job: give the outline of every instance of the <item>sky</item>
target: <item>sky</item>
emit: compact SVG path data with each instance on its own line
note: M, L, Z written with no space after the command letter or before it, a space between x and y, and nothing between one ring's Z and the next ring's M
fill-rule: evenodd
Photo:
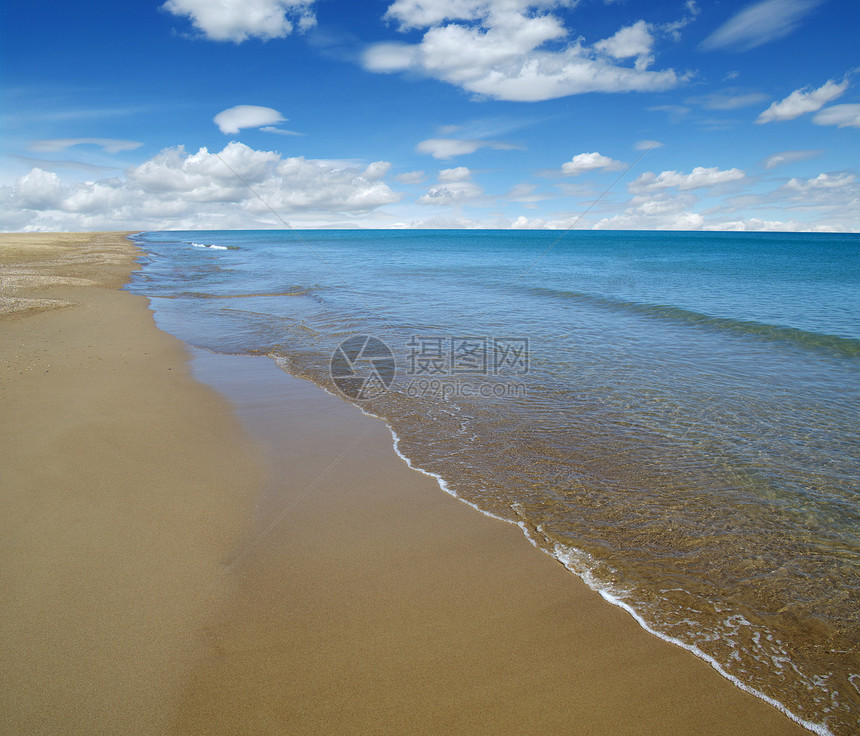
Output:
M295 228L510 228L692 230L860 231L860 2L848 0L414 0L29 0L0 7L0 231L153 230Z

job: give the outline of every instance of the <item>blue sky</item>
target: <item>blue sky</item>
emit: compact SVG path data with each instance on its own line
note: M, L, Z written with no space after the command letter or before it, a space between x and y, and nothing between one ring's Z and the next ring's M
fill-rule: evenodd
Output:
M860 4L853 0L674 1L612 0L181 0L144 2L32 0L3 6L0 27L0 230L183 229L314 227L486 227L860 231Z

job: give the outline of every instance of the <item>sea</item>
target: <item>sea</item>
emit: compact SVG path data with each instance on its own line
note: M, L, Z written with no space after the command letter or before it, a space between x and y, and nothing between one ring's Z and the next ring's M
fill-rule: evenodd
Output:
M735 684L764 699L817 734L852 734L860 731L860 234L442 230L267 230L144 232L133 237L145 254L127 289L149 297L158 325L191 345L226 355L267 355L286 371L335 393L388 423L397 452L413 467L437 478L442 489L482 512L518 525L531 541L655 635L697 654Z

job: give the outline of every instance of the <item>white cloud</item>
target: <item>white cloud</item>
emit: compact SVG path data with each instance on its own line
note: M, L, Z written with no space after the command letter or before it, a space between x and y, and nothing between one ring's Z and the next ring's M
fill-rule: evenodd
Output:
M114 154L134 150L143 146L142 142L108 138L67 138L65 139L45 139L32 141L27 147L31 151L43 153L59 152L68 148L81 145L94 145L99 147L109 154Z
M417 44L393 43L373 44L364 51L363 62L366 69L378 72L417 71L483 96L510 101L539 101L588 92L620 92L666 90L682 81L673 70L648 71L653 43L649 24L639 21L591 47L584 46L581 40L567 41L568 33L561 21L547 10L573 4L562 0L502 0L495 2L484 0L441 0L432 3L419 0L398 0L389 7L386 17L398 22L401 30L427 29ZM618 61L634 57L634 67L619 65ZM562 48L550 49L545 46L551 42L564 42Z
M425 172L422 170L416 170L418 171L404 172L393 177L398 181L405 184L420 184L425 179Z
M664 146L664 144L658 141L645 139L638 141L633 146L634 150L643 151L647 151L653 149L660 148Z
M504 195L504 200L511 202L517 202L531 205L538 202L553 198L555 195L542 194L537 192L535 185L527 183L521 183L516 185Z
M438 185L433 187L416 201L420 204L426 204L442 206L459 205L480 197L483 193L482 189L471 180L471 171L466 167L461 166L442 170L438 174Z
M181 147L166 149L140 165L128 169L124 178L62 184L56 174L34 169L11 186L0 188L0 221L16 229L80 230L91 229L172 229L255 227L284 227L271 210L285 217L317 213L324 219L355 216L398 201L401 197L382 181L390 166L387 161L374 162L362 168L303 157L283 158L276 152L255 150L234 141L217 154L204 148L190 155Z
M235 134L244 128L261 128L265 126L272 126L280 122L286 121L282 114L273 108L250 105L239 105L224 110L214 116L213 121L223 134Z
M500 218L494 221L481 221L462 216L455 216L435 215L426 219L417 218L407 222L401 221L393 224L391 228L402 229L484 229L488 228L497 229L503 229L509 226L509 221L504 218Z
M797 178L790 179L784 186L785 189L803 194L808 194L817 190L824 190L843 189L853 184L855 180L855 176L847 173L832 175L821 173L817 177L803 181Z
M305 134L287 129L284 129L273 126L266 125L260 128L261 131L280 135L293 136L302 136Z
M481 188L473 182L453 182L455 183L446 184L433 187L425 194L420 197L417 201L421 204L425 204L441 206L447 206L461 204L480 197L483 193Z
M777 200L781 198L788 201L790 210L818 214L817 228L854 231L860 230L860 183L854 175L846 172L822 173L812 178L806 179L792 178L772 194L771 198Z
M613 58L621 60L636 57L635 68L645 70L653 61L652 51L655 40L651 34L651 26L642 19L630 26L625 27L616 32L613 36L594 44L595 49L606 53Z
M475 21L481 19L485 14L490 3L477 0L396 0L389 7L385 15L385 20L396 21L402 31L428 27L439 24L447 20L458 20ZM529 3L513 1L510 5L514 8L524 8ZM543 6L553 5L551 2L543 2Z
M162 8L177 16L189 18L195 28L210 40L240 43L250 38L268 39L285 37L293 31L296 23L300 30L306 30L317 23L312 11L313 0L167 0Z
M594 226L594 229L630 229L635 230L644 229L667 230L699 230L704 224L704 217L700 214L689 210L695 203L695 197L689 194L679 195L671 195L664 192L649 196L635 196L623 213L599 220Z
M473 140L451 139L445 139L436 138L424 140L417 144L416 151L431 155L435 158L440 159L448 159L456 156L474 153L482 146L481 141Z
M671 188L676 188L682 191L714 186L740 180L745 178L745 173L741 170L736 168L721 170L715 167L695 167L690 174L685 174L675 171L664 171L657 175L652 172L645 172L628 185L628 189L632 193L654 192Z
M835 125L839 127L856 127L860 128L860 104L842 104L823 109L813 117L813 123L820 125Z
M709 231L758 232L830 232L837 231L837 228L825 225L812 226L804 223L799 223L793 220L786 221L774 220L764 220L757 218L751 218L744 220L738 220L706 225L701 229Z
M27 174L17 179L16 186L19 206L23 209L33 209L52 208L58 206L63 197L63 189L58 176L54 173L45 171L35 167Z
M612 171L623 169L626 165L622 162L616 161L597 152L577 154L570 161L563 164L561 170L563 174L575 176L588 172L603 169L603 170Z
M543 229L546 225L546 220L542 218L530 218L520 215L511 223L510 228L513 229Z
M499 150L514 150L516 146L496 141L488 141L473 139L433 138L419 142L416 147L417 152L431 155L437 159L449 159L454 157L473 153L482 148L489 148Z
M785 151L771 155L764 162L765 169L772 169L780 165L792 163L813 158L821 153L819 150L794 150L790 151Z
M719 212L736 212L731 222L750 222L749 214L767 212L768 218L758 215L762 222L775 222L774 229L806 231L858 231L860 227L860 184L853 173L843 172L823 173L809 179L793 178L778 188L769 192L757 193L749 192L728 198L722 207L712 210L713 215ZM712 222L708 224L718 226L720 222Z
M449 182L464 181L471 178L471 172L468 167L460 166L459 167L444 169L439 172L438 177L438 182Z
M48 171L54 171L58 169L64 169L77 170L93 174L104 174L112 171L116 171L118 167L97 165L71 160L54 160L11 154L10 158L17 160L31 168L39 168Z
M772 103L770 107L760 114L756 122L760 124L775 121L781 121L794 119L806 113L818 111L826 104L842 95L848 87L849 83L845 80L839 84L829 80L818 89L809 91L805 88L793 91L789 96L780 101Z
M767 99L767 95L760 93L745 93L732 90L725 91L696 97L686 98L685 103L693 105L697 105L705 109L714 110L728 111L759 104L763 102Z
M365 51L362 61L364 66L367 70L382 73L387 73L405 70L418 63L418 46L399 42L381 42L371 46Z
M685 7L686 15L677 21L664 24L660 28L664 33L668 34L671 38L677 42L681 39L681 30L694 21L701 12L695 0L687 0Z
M702 42L701 48L707 50L730 48L745 51L789 35L798 27L802 19L822 2L822 0L764 0L747 7L734 16Z
M390 162L384 161L378 161L370 164L363 170L363 177L370 181L378 181L384 178L390 170L391 166Z

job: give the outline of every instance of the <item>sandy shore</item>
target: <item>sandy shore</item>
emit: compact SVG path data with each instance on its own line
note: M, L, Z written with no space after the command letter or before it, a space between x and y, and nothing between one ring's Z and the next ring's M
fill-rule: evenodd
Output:
M248 512L262 479L257 456L223 398L190 378L184 345L155 328L146 299L117 290L135 265L136 252L120 234L74 236L0 236L0 303L7 313L0 317L0 601L0 734L165 734L175 719L177 698L203 651L203 627L225 589L214 584L248 525Z
M0 317L0 459L2 496L0 594L5 604L0 629L0 732L5 734L114 733L247 734L540 734L807 734L770 706L736 688L697 658L647 634L626 613L609 605L554 561L531 547L517 528L485 517L441 492L434 480L412 471L395 455L385 425L311 385L286 375L266 359L224 357L195 352L192 375L183 345L155 329L145 300L116 290L131 270L134 253L117 235L75 237L46 250L51 238L0 237L0 262L7 270L0 296L8 314ZM40 276L89 282L45 282Z

